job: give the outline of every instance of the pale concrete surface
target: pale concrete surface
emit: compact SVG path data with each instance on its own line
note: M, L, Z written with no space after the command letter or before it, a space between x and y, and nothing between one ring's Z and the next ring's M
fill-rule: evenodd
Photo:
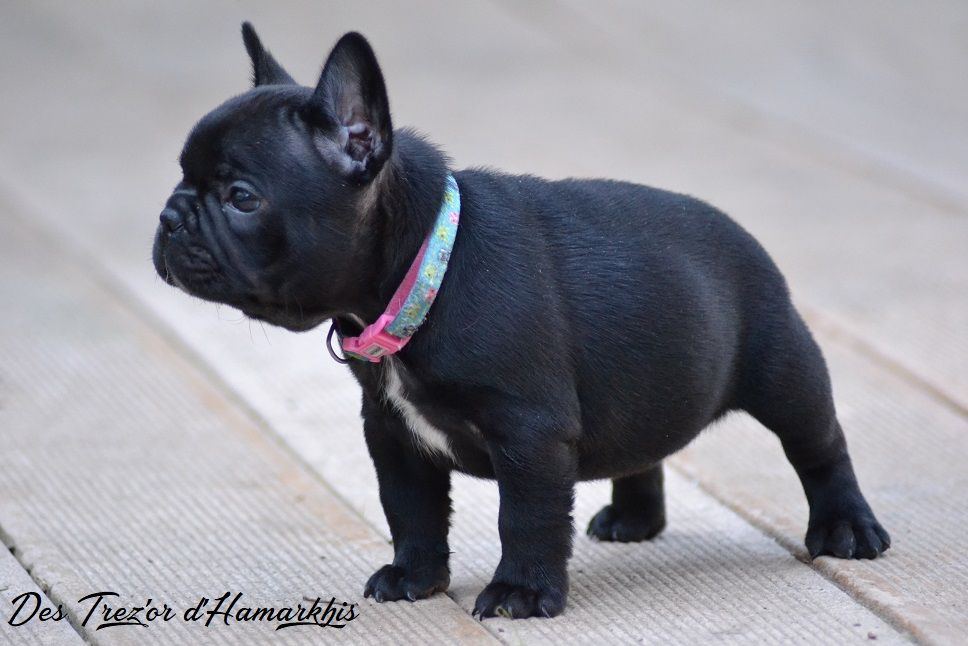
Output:
M945 80L965 78L964 5L920 4L917 16L867 6L781 9L767 3L639 8L637 2L560 6L545 3L447 4L425 2L327 6L169 3L164 9L35 3L2 9L0 74L19 91L5 98L0 143L0 177L13 209L99 262L108 281L153 325L163 324L174 352L184 343L207 374L325 479L351 509L386 533L359 431L357 392L343 370L327 361L320 333L299 337L236 322L237 313L190 301L154 280L147 260L153 217L178 173L173 160L193 119L244 85L248 73L237 33L238 19L251 17L276 55L301 79L311 83L328 48L343 29L359 28L370 36L385 67L396 124L416 124L445 146L457 165L484 164L554 176L604 174L694 193L727 210L762 240L784 269L830 357L838 399L863 484L897 546L881 562L841 564L821 558L815 571L797 562L684 478L670 475L670 533L654 545L628 550L578 541L570 611L555 622L484 622L489 633L506 642L574 638L687 642L708 639L812 642L902 638L867 608L925 642L958 643L966 635L966 563L955 547L968 522L963 471L968 349L967 202L964 195L965 84ZM719 500L798 553L806 518L803 498L771 435L739 416L702 438L674 464ZM493 484L458 481L453 598L465 609L497 561ZM607 498L606 488L592 484L579 493L579 526ZM364 579L353 567L339 575Z

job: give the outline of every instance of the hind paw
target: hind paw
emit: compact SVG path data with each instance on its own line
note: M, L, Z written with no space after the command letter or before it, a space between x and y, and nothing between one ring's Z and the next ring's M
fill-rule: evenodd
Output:
M805 544L812 559L823 554L845 559L875 559L890 547L891 541L889 534L870 513L833 515L821 519L811 519L806 536Z
M587 534L592 537L602 541L625 542L638 542L651 539L658 535L664 528L666 524L664 510L640 513L622 512L612 505L607 505L594 516L588 525Z

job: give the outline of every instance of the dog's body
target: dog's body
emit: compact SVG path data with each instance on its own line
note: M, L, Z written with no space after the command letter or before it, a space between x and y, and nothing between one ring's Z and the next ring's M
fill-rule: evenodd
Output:
M603 540L637 541L653 537L665 526L661 460L684 446L716 418L732 410L746 410L778 435L802 482L812 510L806 541L811 555L874 558L890 544L857 486L834 410L823 357L791 302L782 276L761 246L729 218L697 199L628 183L594 180L548 181L471 169L454 173L461 197L460 224L449 267L427 320L401 352L378 363L351 361L352 372L362 386L364 427L394 541L395 561L372 576L365 591L379 600L425 597L448 586L449 473L454 470L499 481L502 558L492 582L477 600L479 614L555 615L565 607L574 482L585 479L614 478L613 502L590 521L589 534ZM381 314L433 224L449 170L444 155L414 133L391 130L382 77L367 44L357 35L344 36L332 54L315 91L296 87L249 30L245 33L258 87L214 111L194 129L181 160L186 175L163 214L154 252L158 273L194 294L239 307L249 315L301 331L333 317L344 334L354 333Z
M752 397L783 399L768 361L806 360L803 388L826 391L825 368L811 337L792 308L783 279L762 248L728 217L696 199L636 185L609 181L550 181L474 170L455 173L462 194L461 225L446 280L426 324L404 352L376 367L352 361L353 372L375 402L389 391L393 405L416 431L418 448L444 466L482 477L495 477L483 430L492 424L496 411L513 404L548 421L547 440L573 443L576 454L575 475L581 480L635 474L683 447L715 419L727 411L755 406ZM413 213L414 230L404 247L412 258L432 221ZM407 145L425 145L398 137L399 163L405 164ZM399 391L424 421L399 403ZM360 328L347 318L340 326L348 331Z

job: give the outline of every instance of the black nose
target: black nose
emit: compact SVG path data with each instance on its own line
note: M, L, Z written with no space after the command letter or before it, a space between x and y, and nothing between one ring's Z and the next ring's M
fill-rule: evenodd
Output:
M182 181L176 187L167 201L163 210L160 215L160 221L163 228L172 233L181 229L186 226L185 217L192 218L192 211L197 199L196 193L186 182ZM188 230L193 231L193 222L188 222Z
M174 232L180 229L185 225L179 213L175 209L168 207L163 210L160 215L160 223L168 232Z

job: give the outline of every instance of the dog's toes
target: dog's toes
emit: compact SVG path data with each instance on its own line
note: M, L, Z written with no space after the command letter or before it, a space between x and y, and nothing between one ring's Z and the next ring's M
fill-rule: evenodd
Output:
M865 514L850 518L842 518L824 521L820 520L811 522L804 542L812 559L826 554L845 559L875 559L890 547L890 537L880 524L871 516Z
M860 528L856 535L856 544L854 554L855 558L862 559L874 559L882 552L887 549L874 528L869 526Z
M555 589L542 589L499 582L492 582L479 594L472 614L482 619L497 616L515 619L531 617L554 617L563 611L566 599L566 593Z
M372 597L378 602L403 600L414 601L428 597L439 591L445 591L449 583L449 574L446 567L438 568L430 574L415 574L400 566L385 565L370 577L364 589L364 598Z
M834 556L845 559L849 559L853 557L856 545L856 540L852 526L849 522L841 521L835 525L825 544L826 549Z
M808 529L805 539L805 544L811 559L818 557L823 552L826 536L828 532L825 526L811 526Z
M658 535L664 528L666 524L664 510L646 510L641 513L635 513L621 512L612 505L607 505L592 518L587 529L587 535L602 541L627 542L637 542L651 539Z

